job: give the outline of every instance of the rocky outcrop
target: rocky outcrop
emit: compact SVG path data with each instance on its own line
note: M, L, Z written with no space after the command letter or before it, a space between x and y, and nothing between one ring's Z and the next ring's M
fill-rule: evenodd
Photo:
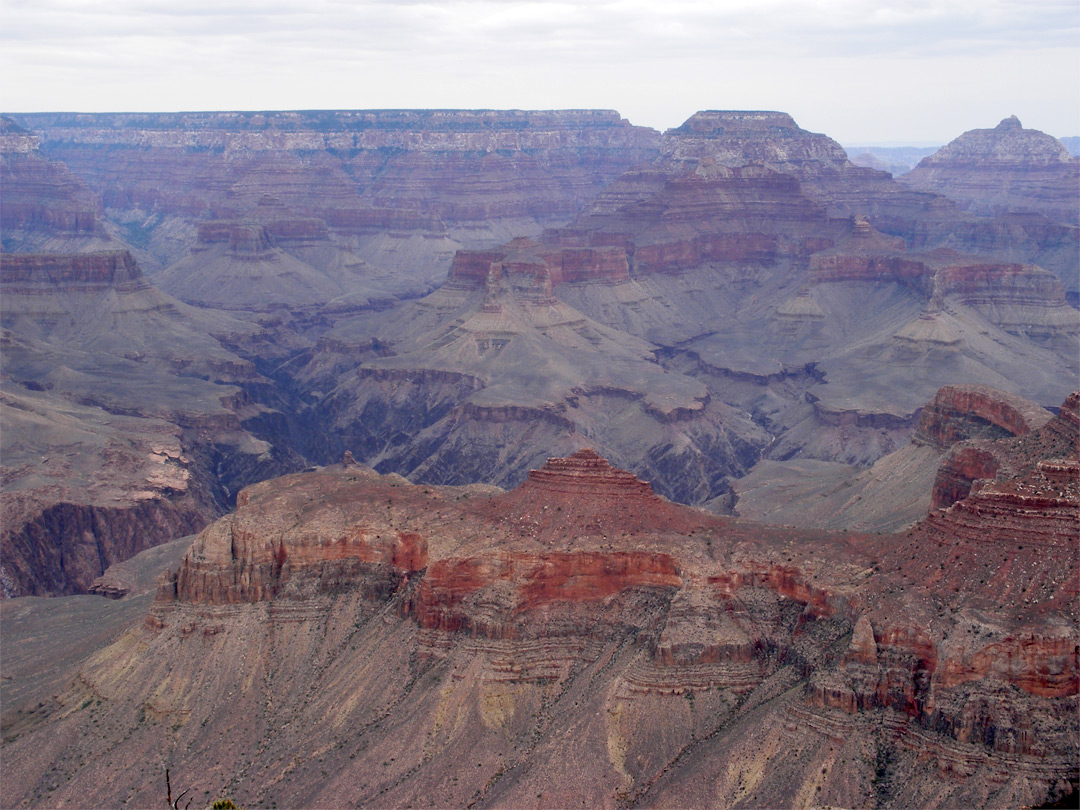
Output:
M936 293L954 300L976 311L1008 332L1030 334L1037 337L1079 333L1080 319L1073 308L1067 305L1064 284L1051 273L1036 266L1013 264L987 264L972 261L944 267L935 275Z
M1044 426L1052 417L1051 413L1024 398L985 386L944 386L920 413L920 422L912 441L932 445L944 451L959 441L976 438L1000 438L1006 436L1022 436Z
M944 386L919 412L916 430L909 443L885 455L867 469L819 461L761 462L750 474L735 483L737 514L771 523L803 525L836 530L899 531L924 518L931 509L945 507L967 496L974 480L994 478L1003 460L993 440L1028 435L1047 424L1053 414L1029 400L986 385Z
M901 282L924 294L930 294L927 276L932 275L925 263L915 257L827 253L812 256L810 267L810 279L818 283L859 281L877 283Z
M945 508L977 491L974 486L977 481L992 481L1000 474L1010 478L1020 474L1034 475L1041 483L1035 484L1037 490L1048 485L1034 463L1047 464L1046 458L1070 458L1078 454L1078 430L1070 421L1074 396L1069 397L1058 416L1053 417L1045 410L1033 408L1030 402L995 391L972 387L961 389L951 387L942 390L924 413L914 441L928 441L943 449L951 448L939 465L933 488L932 503L935 508ZM1023 441L993 441L1007 436L1026 437Z
M490 508L491 518L512 525L523 525L537 537L560 537L572 531L584 536L671 530L685 526L685 510L656 495L649 484L626 471L615 468L591 449L585 448L566 458L551 458L538 470L531 470L523 483L511 492L494 500Z
M125 507L111 507L73 503L57 503L48 505L30 519L22 520L25 508L14 499L4 498L5 528L0 544L4 561L0 564L0 587L4 598L23 596L59 596L88 592L94 582L113 563L125 560L146 549L199 530L220 513L198 498L172 492L163 497L145 499Z
M730 167L761 165L771 170L797 178L804 193L826 207L829 217L868 216L878 231L906 238L911 246L923 245L928 233L955 219L954 207L937 195L911 191L896 183L886 173L854 165L838 143L824 135L809 132L800 128L788 114L778 112L704 111L695 114L681 126L665 133L661 146L662 157L683 164L711 160Z
M991 450L970 446L963 446L947 454L940 463L935 476L931 499L931 508L945 508L969 495L975 481L994 479L1000 466L1000 460Z
M683 583L676 563L667 555L621 551L612 553L592 552L505 555L497 558L472 558L439 560L427 571L407 609L422 628L447 632L461 632L492 639L509 639L532 636L551 638L567 635L599 640L633 623L632 611L622 612L604 604L639 588L665 594ZM615 625L606 634L603 625ZM553 608L559 612L557 618L551 615ZM604 624L596 623L598 612Z

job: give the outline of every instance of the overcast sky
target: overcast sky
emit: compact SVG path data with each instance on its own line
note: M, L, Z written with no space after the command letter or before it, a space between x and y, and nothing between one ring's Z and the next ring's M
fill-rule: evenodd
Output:
M1016 113L1024 125L1059 136L1080 134L1080 8L1077 0L797 0L441 0L0 0L0 109L10 112L409 108L612 108L634 123L664 129L677 125L698 109L772 109L789 111L803 128L827 134L844 143L943 143L970 128L990 127Z

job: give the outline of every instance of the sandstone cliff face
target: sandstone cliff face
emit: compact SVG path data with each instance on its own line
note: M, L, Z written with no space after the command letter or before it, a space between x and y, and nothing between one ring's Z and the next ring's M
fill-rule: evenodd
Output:
M2 786L5 803L16 803L49 781L51 801L108 802L124 794L138 802L155 794L139 769L147 747L166 751L174 784L222 785L238 801L312 805L416 803L564 807L574 798L599 807L735 803L792 807L810 801L848 806L1009 806L1038 803L1066 791L1076 754L1078 670L1069 616L1080 594L1068 547L1046 541L1025 557L1028 544L993 528L1006 512L988 516L985 536L950 529L957 519L933 520L901 536L834 535L761 527L670 504L592 452L551 460L515 491L419 486L347 463L250 487L239 496L237 512L201 533L176 573L164 578L146 622L84 664L70 689L10 730L5 755L20 766ZM1066 484L1072 515L1043 500L1008 501L1012 520L1076 531L1079 496L1070 464L1043 460L1040 475ZM1034 460L1042 433L1068 436L1069 415L1020 438ZM1022 564L996 556L1006 545Z
M1050 413L1026 399L984 386L947 386L941 389L922 411L913 442L930 444L942 450L947 449L960 440L978 438L1001 438L1005 436L1022 436L1044 426L1051 418Z

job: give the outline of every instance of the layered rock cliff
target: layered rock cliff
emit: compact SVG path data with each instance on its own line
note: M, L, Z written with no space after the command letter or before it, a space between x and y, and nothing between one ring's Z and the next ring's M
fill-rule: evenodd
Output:
M42 156L40 149L40 137L19 126L6 116L0 116L0 183L4 188L0 206L0 228L3 232L3 250L82 249L109 246L110 239L103 226L103 209L100 201L87 186L72 174L63 163L49 160Z
M1076 756L1078 672L1070 615L1079 596L1074 548L1048 541L1029 551L1037 525L1075 533L1080 495L1066 463L1042 460L1041 476L1067 482L1061 504L1008 496L978 535L979 511L969 499L903 535L834 535L756 526L664 502L641 481L585 451L546 463L513 492L414 485L351 462L250 487L240 495L237 511L200 534L177 571L161 579L157 598L144 623L82 664L69 689L8 725L5 757L18 766L0 787L6 804L38 795L38 801L145 802L157 795L144 767L146 749L161 751L174 782L248 803L403 806L413 804L562 807L575 800L600 807L743 803L761 806L835 805L864 807L1033 805L1067 794ZM1071 436L1067 415L1021 438L1034 460L1051 439ZM1002 520L1028 526L1022 538L993 529ZM950 517L964 503L971 529ZM1001 494L1031 478L999 485Z
M1080 242L1076 225L1080 224L1080 210L1076 203L1076 190L1080 184L1080 160L1070 155L1060 141L1037 130L1025 129L1014 115L990 129L969 130L921 162L898 180L907 187L945 195L967 211L986 217L998 217L995 223L972 224L959 229L952 240L975 252L997 251L1010 254L1014 260L1038 263L1055 272L1075 297L1080 278L1076 268ZM1036 253L1018 243L1036 244Z
M901 177L900 182L912 188L944 194L969 210L985 215L1009 213L1039 213L1051 220L1075 225L1080 224L1080 215L1075 204L1076 189L1080 179L1080 161L1071 156L1060 141L1038 130L1025 129L1015 115L1003 120L994 128L970 130L924 159L911 171Z
M293 216L324 221L341 245L359 250L362 258L381 269L428 282L442 279L454 248L479 246L560 223L574 214L604 185L620 173L655 154L658 133L630 125L613 112L603 111L387 111L67 115L55 114L21 115L18 122L40 135L45 153L63 162L101 196L111 216L167 266L183 257L193 222L207 218L248 219L266 194L274 198Z
M178 424L206 451L222 504L250 476L331 461L347 449L367 463L429 483L519 483L548 456L593 445L670 497L728 512L734 480L761 460L869 464L907 444L926 400L945 383L988 383L1049 405L1061 400L1076 377L1078 316L1033 255L1067 260L1071 227L1032 213L984 220L933 194L906 190L882 174L851 165L833 140L801 129L784 113L706 111L661 137L606 112L378 112L20 115L25 130L7 132L11 154L62 158L102 205L106 229L130 240L151 278L102 285L92 306L78 297L92 291L49 292L46 269L7 296L19 305L4 313L20 371L12 378L71 403ZM196 310L159 295L152 284L200 307ZM958 252L970 243L984 256ZM167 268L142 261L150 252Z

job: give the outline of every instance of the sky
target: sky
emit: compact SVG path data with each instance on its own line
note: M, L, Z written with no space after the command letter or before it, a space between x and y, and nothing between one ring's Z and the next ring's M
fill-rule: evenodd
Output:
M589 3L550 0L99 0L0 0L0 110L8 112L429 108L614 109L635 124L666 130L702 109L786 110L805 129L825 133L844 144L941 144L969 129L991 127L1013 113L1027 126L1058 136L1080 135L1080 2L1073 0L598 0Z

